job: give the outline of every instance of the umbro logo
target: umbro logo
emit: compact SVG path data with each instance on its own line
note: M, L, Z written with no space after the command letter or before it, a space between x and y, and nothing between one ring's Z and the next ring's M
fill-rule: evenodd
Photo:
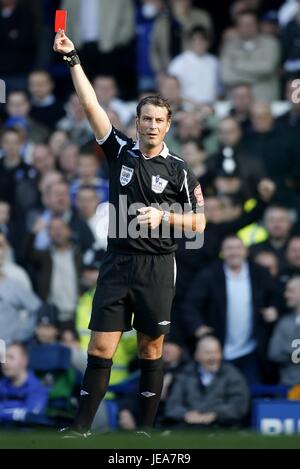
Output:
M170 321L161 321L163 322L159 322L158 325L166 325L170 324Z
M80 396L87 395L89 395L89 393L84 390L81 390L80 392Z
M142 394L143 396L148 398L149 397L155 396L157 394L147 391L145 392L141 392L141 396Z

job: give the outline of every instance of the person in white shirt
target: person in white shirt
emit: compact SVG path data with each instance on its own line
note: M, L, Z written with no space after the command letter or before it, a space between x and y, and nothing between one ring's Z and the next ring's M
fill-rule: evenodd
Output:
M208 53L209 45L209 41L207 33L204 28L198 26L193 28L189 35L189 45L187 50L176 57L172 60L169 66L168 73L176 77L180 82L182 93L182 97L195 103L209 103L213 102L217 99L219 82L218 75L218 71L219 67L218 60L214 55Z

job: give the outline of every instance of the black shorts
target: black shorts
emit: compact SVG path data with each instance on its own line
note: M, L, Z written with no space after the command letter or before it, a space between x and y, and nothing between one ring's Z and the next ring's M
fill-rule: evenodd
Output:
M133 326L136 330L153 337L168 333L170 328L170 313L175 292L176 272L175 253L163 255L139 254L125 255L113 252L107 253L101 266L94 298L91 319L88 328L94 331L124 331L131 330Z

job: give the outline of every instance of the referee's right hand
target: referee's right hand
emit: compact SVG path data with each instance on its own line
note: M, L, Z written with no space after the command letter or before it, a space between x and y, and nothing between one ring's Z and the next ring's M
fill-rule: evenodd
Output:
M70 52L75 49L75 47L72 41L66 36L64 31L60 29L57 33L54 40L54 44L53 47L54 51L62 54L66 54Z

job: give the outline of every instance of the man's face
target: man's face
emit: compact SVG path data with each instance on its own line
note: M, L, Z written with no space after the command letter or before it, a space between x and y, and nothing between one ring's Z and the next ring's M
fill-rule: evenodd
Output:
M252 102L252 97L251 92L249 88L245 86L240 86L233 89L231 94L231 98L234 109L239 112L249 112Z
M271 238L277 239L286 238L289 234L292 224L289 215L288 211L282 208L270 208L267 212L265 218L265 225L268 232Z
M24 354L22 350L17 346L9 346L6 352L6 362L2 366L3 375L10 379L16 379L22 375L27 368L27 358Z
M164 138L170 127L170 121L168 118L168 113L166 108L149 104L145 104L141 109L141 115L136 120L139 137L141 141L146 148L153 148L158 146L163 143Z
M164 77L161 81L160 87L160 91L161 95L171 103L179 103L181 99L181 94L180 85L178 81L175 77Z
M296 278L290 280L287 284L284 296L285 296L286 302L288 307L291 308L299 308L300 304L300 278L296 276Z
M209 44L207 40L200 34L194 34L190 42L190 47L193 52L199 56L200 56L206 53L209 47Z
M247 256L247 251L241 240L234 238L227 238L223 243L222 248L222 252L223 258L227 266L231 268L240 268L245 260Z
M77 206L79 210L81 215L86 219L87 219L93 216L96 212L98 204L98 199L95 191L94 190L86 189L81 189L83 190L79 190L77 197Z
M179 345L175 343L170 343L166 342L164 345L163 350L163 360L164 364L169 365L175 364L178 363L182 354L182 350L180 346Z
M20 155L22 146L21 138L20 137L17 133L13 132L6 132L2 138L2 146L5 156L10 157L17 157Z
M66 184L58 183L51 187L48 198L47 199L49 206L49 207L54 213L58 213L59 214L63 213L70 208L70 199L68 187Z
M52 92L53 86L50 77L45 73L32 73L29 78L29 90L33 97L37 99L42 99L46 97Z
M7 109L9 116L14 117L23 117L27 118L29 114L30 109L30 105L26 95L21 92L12 92L8 97Z
M199 342L196 348L195 357L195 361L201 365L207 371L212 373L216 373L219 369L221 365L222 359L222 353L220 345L216 339L212 338L206 338Z
M300 269L300 237L296 237L291 239L288 245L286 256L289 264L297 269Z
M79 157L78 165L78 169L79 177L83 179L86 179L95 178L97 175L98 164L96 158L93 154L88 154L90 155L83 155Z
M62 246L66 244L70 239L70 230L69 228L63 220L58 219L54 219L50 222L49 229L49 235L54 245L58 246Z
M243 41L251 40L256 38L258 32L258 28L257 21L254 15L248 14L250 15L241 15L238 19L237 24L237 28L239 35L240 39L245 40Z
M188 142L183 145L182 146L182 156L187 163L193 168L195 168L200 165L205 161L206 157L205 153L203 150L199 149L195 142Z
M33 159L33 165L37 171L41 174L43 174L49 171L54 169L54 158L49 148L45 145L37 145L34 149L32 157Z
M223 221L223 217L222 204L220 199L216 197L206 197L205 202L205 215L207 222L218 223L222 221Z
M200 138L202 130L199 120L195 114L189 113L185 113L180 119L178 123L176 132L181 142L185 142L189 140L196 139Z
M106 77L97 77L94 81L94 89L97 96L101 103L104 103L104 105L108 105L113 98L117 96L117 90L116 85L113 79L114 78Z
M236 122L232 119L225 119L220 123L219 128L219 137L220 141L223 146L235 146L239 141L241 137L241 131L239 126L237 122Z
M269 105L264 103L257 103L252 107L251 112L251 119L254 130L259 133L265 133L269 131L272 127L273 125L273 118Z

